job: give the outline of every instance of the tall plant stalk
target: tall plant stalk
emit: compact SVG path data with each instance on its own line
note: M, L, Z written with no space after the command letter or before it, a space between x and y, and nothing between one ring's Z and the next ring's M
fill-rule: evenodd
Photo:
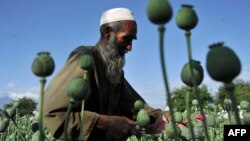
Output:
M83 135L83 127L84 119L83 121L84 113L84 106L85 102L86 101L82 100L81 114L81 118L80 127L80 133L79 140L84 140L82 139Z
M228 93L229 97L232 102L231 105L232 103L232 109L234 113L234 116L236 120L237 125L241 125L241 121L239 115L239 111L237 107L237 101L235 96L234 93L235 88L233 84L231 82L229 83L225 83L224 86L225 84L225 89Z
M46 78L45 77L41 77L40 82L40 90L39 105L39 120L38 118L39 128L40 133L39 137L39 141L44 141L44 137L43 126L43 109L44 93L44 89L46 81Z
M197 88L197 86L194 76L193 68L192 59L191 41L190 36L191 36L191 32L190 31L186 31L185 34L187 45L188 59L190 67L189 67L190 69L192 81L194 86L193 87L194 92L195 96L198 101L199 109L203 117L204 115L205 117L205 113L204 113L200 98ZM207 130L206 117L203 122L202 121L205 133L205 138L206 136L207 141L211 141L209 139L208 131Z
M84 119L83 121L84 113L84 109L85 101L83 98L81 106L81 113L80 118L81 116L80 127L80 133L79 140L82 140L83 134L83 127ZM87 80L87 82L89 78L89 74L87 70L83 70L83 76L82 74L83 79Z
M64 140L67 141L68 141L67 131L68 127L68 123L70 114L72 109L72 106L74 101L75 100L71 99L70 100L67 111L65 118L64 129Z
M195 138L194 133L193 126L190 114L191 109L190 111L190 109L191 105L190 107L190 99L191 89L189 89L187 94L186 95L186 104L185 102L186 106L186 110L187 110L186 114L189 125L190 130L192 138L193 140Z
M166 91L167 104L168 104L170 112L170 114L172 121L174 124L175 125L176 122L175 122L172 105L170 101L171 95L170 97L170 93L168 81L165 63L164 50L164 35L165 29L164 25L160 24L158 29L160 34L160 41L159 39L160 45L160 56L161 68L162 70L164 83ZM176 127L177 126L173 126L175 134L175 140L178 141L177 135L177 131Z

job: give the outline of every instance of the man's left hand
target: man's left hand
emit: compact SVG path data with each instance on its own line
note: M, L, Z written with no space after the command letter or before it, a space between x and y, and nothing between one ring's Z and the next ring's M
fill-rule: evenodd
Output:
M165 129L166 124L167 122L165 117L164 116L160 116L155 122L147 127L146 130L148 134L154 134L154 135L162 133Z

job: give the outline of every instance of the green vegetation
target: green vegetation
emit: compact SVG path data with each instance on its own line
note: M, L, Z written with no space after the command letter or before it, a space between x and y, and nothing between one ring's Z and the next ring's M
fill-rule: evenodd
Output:
M3 110L1 110L0 123L0 141L37 141L39 140L39 136L37 136L38 128L38 112L34 111L36 110L36 105L35 101L29 98L25 97L24 97L5 105ZM45 137L44 141L50 141L52 140L52 136L45 127L44 131Z
M223 129L224 125L232 124L250 124L250 82L236 79L241 70L241 63L235 52L230 48L221 43L216 43L209 46L210 49L207 55L206 65L209 76L214 80L222 84L215 96L209 92L206 85L199 85L202 84L204 72L198 61L194 61L192 57L191 38L191 30L197 26L198 22L198 18L192 5L183 5L177 13L176 22L177 26L182 30L184 30L187 44L188 63L184 64L181 74L182 81L185 85L170 92L168 85L167 77L164 54L164 40L165 24L172 19L173 12L170 3L166 0L150 0L147 9L147 13L150 21L158 26L159 34L159 43L160 59L163 76L164 84L166 91L166 102L169 107L169 113L172 120L165 126L165 130L161 134L155 135L148 134L146 128L150 121L150 118L141 101L134 102L134 112L138 125L138 130L141 134L137 136L130 136L127 141L149 141L153 140L164 141L180 140L207 141L214 140L219 141L223 141ZM36 104L33 100L26 97L5 105L0 114L0 141L48 141L52 140L52 136L43 125L42 115L44 87L47 77L53 73L55 65L53 60L48 52L40 52L34 60L32 67L33 73L40 78L41 85L39 101L39 107L38 112L34 114ZM70 113L72 104L76 99L80 99L81 103L81 125L84 125L83 117L84 105L84 101L91 90L89 90L88 73L94 66L93 57L84 55L81 59L79 64L84 73L76 79L71 81L68 86L68 94L71 98L68 109L67 115L65 115L65 132L67 129L68 116ZM67 140L67 133L63 137ZM82 131L79 137L82 138Z

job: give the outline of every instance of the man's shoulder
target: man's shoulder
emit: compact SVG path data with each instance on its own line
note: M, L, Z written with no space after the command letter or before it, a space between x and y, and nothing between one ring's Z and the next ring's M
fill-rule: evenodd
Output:
M85 46L81 45L83 46L79 46L72 51L68 57L67 61L68 60L74 55L77 54L91 54L91 53L93 50L94 46Z
M89 50L95 46L82 46L84 45L80 46L74 49L72 52L79 52L82 53L80 52L85 52Z

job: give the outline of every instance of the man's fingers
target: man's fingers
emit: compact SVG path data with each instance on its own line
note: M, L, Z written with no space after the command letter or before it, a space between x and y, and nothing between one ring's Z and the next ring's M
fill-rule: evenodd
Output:
M134 121L129 119L127 119L129 124L135 126L138 124Z

